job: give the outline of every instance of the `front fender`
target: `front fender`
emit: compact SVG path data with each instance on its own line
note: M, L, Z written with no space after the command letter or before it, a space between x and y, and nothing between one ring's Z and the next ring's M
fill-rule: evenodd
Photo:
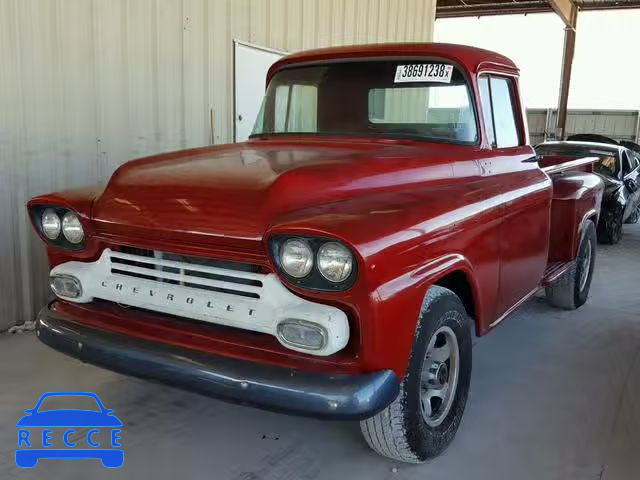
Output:
M472 291L474 316L478 326L477 331L483 333L494 318L498 304L499 256L498 238L502 207L499 197L486 197L492 192L481 190L472 198L466 190L466 183L462 182L402 192L388 192L290 213L273 221L267 236L275 233L310 234L327 236L343 240L357 252L361 265L359 279L350 291L338 293L306 292L290 286L299 295L343 308L348 307L359 322L358 334L360 339L359 360L364 371L392 368L401 378L407 366L423 299L429 287L454 272L462 272Z
M386 282L371 293L371 301L375 315L375 335L368 344L371 355L375 355L376 361L393 369L400 378L404 377L413 345L423 300L429 288L454 273L462 273L469 283L475 311L482 315L483 309L480 300L479 289L471 262L461 253L449 253L430 260L414 269ZM481 325L482 318L475 318L476 323Z

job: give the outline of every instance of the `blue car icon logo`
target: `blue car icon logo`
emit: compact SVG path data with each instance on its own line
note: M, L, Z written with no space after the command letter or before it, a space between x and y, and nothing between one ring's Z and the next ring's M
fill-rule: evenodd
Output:
M17 422L18 432L18 447L15 453L16 466L23 468L31 468L36 466L39 459L99 459L106 468L117 468L122 466L124 461L124 453L120 443L122 422L114 415L114 410L105 408L97 395L91 392L70 391L44 393L33 409L24 410L26 414ZM90 403L92 409L48 409L44 404L61 399L71 402L81 400L83 404ZM86 441L86 449L82 444ZM77 429L83 429L80 433Z

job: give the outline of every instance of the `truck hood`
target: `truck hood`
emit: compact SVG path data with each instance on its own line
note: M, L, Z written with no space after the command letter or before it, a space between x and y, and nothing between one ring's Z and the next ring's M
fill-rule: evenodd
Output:
M398 142L342 142L322 143L315 141L287 143L270 140L197 149L161 155L129 162L118 169L93 207L92 216L98 230L132 228L141 233L164 235L165 233L259 239L278 215L317 205L381 191L406 188L417 183L444 181L451 177L451 167L443 160L461 147L421 144L419 149L413 144Z

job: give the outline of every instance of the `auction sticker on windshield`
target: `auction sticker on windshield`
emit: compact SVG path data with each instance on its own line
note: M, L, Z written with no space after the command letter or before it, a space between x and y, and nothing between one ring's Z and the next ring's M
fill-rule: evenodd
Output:
M414 64L410 65L398 65L396 71L394 83L425 82L431 82L450 83L453 71L453 66L445 64Z

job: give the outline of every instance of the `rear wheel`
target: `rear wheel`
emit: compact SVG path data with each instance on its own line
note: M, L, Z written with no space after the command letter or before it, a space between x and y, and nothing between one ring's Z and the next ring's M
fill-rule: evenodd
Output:
M546 287L546 296L548 303L555 307L572 310L578 308L584 304L587 300L593 273L595 263L596 249L596 230L593 222L587 221L583 230L576 260L573 266L552 284Z
M428 292L423 303L409 366L401 385L398 397L385 409L376 415L361 422L362 433L369 446L379 454L395 460L410 463L420 463L439 454L451 443L461 422L469 391L472 364L471 335L468 317L461 301L452 291L435 285Z

